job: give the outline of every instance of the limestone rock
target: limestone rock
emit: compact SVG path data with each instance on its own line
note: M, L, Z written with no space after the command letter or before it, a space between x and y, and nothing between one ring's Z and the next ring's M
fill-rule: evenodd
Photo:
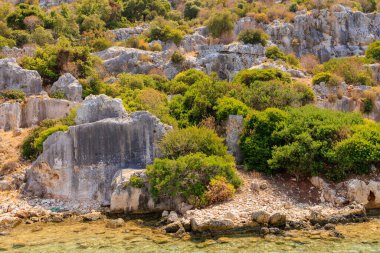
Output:
M25 191L30 194L42 197L53 197L79 201L96 200L106 205L110 204L112 190L111 183L116 172L124 168L142 169L152 163L157 154L156 145L163 135L170 127L163 124L155 117L147 112L136 112L127 117L101 120L96 122L73 126L66 132L58 132L48 137L43 146L43 152L33 164L26 174L26 180Z
M0 59L0 90L11 89L18 89L24 91L26 95L39 94L42 90L42 79L38 72L33 70L28 70L24 69L18 65L15 58L6 58L4 59Z
M123 28L115 29L110 31L115 35L115 41L126 41L129 39L140 35L149 28L149 25L145 24L144 25L135 27Z
M258 223L259 224L263 225L264 224L268 224L270 219L270 215L267 212L263 211L255 211L257 212L253 212L251 216L253 221Z
M7 103L0 104L0 129L7 131L13 130L19 128L21 125L21 116L22 108L20 103L18 102L5 102Z
M108 220L106 224L106 228L110 228L114 229L116 228L120 228L126 225L125 224L125 223L123 219L121 218L117 218L119 219L112 220Z
M80 216L84 219L82 220L86 222L94 221L98 220L102 218L102 214L99 212L90 212L92 213L88 213Z
M242 156L239 144L240 136L243 129L243 117L240 115L229 115L226 126L226 144L228 148L228 152L235 157L237 163L240 164L242 161Z
M274 213L276 214L271 215L269 219L269 223L271 226L282 227L280 226L285 226L286 222L286 215L278 213Z
M234 228L234 223L232 220L226 219L217 219L213 218L209 219L191 218L191 227L192 231L199 232L203 232L207 231L212 232L222 231Z
M25 56L33 56L36 49L35 47L31 46L24 46L23 48L19 48L15 47L11 48L7 46L4 46L1 50L1 54L6 58L21 58Z
M74 76L69 73L66 73L63 75L52 85L51 90L52 93L57 92L63 92L66 98L69 100L77 102L81 102L82 100L82 86L79 82Z
M122 102L121 99L114 99L109 97L105 95L92 95L88 96L77 110L77 115L75 120L76 124L81 124L95 122L103 119L112 118L118 118L125 117L127 114Z
M40 121L47 119L59 119L67 117L72 109L78 105L78 103L73 102L66 100L51 98L44 96L32 96L28 97L22 107L22 117L21 127L25 128L37 125Z
M0 228L13 228L20 224L23 221L20 218L16 217L14 217L6 215L1 215L0 218Z

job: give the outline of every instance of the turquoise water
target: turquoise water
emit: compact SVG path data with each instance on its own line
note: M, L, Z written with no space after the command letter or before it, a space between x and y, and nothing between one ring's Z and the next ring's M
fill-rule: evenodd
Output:
M132 252L142 253L147 252L228 252L335 252L380 252L380 220L372 220L366 223L337 226L337 230L345 236L345 238L337 238L329 235L329 231L320 230L311 232L303 231L290 231L283 237L272 236L264 238L249 234L219 237L203 239L187 236L181 239L162 234L160 231L143 226L134 221L128 221L124 228L110 229L105 227L106 221L99 221L91 223L85 223L74 221L67 221L63 223L37 223L29 225L21 225L17 227L8 235L0 237L0 250L10 252Z

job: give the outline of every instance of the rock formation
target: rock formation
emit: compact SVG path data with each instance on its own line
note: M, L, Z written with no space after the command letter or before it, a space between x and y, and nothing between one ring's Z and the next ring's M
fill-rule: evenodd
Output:
M109 118L90 123L86 123L70 127L67 132L58 132L50 136L44 143L43 152L28 171L26 176L27 180L25 190L33 195L66 199L89 200L96 200L105 204L110 204L112 189L111 184L116 172L124 168L143 169L148 164L152 163L154 158L157 154L156 145L163 135L169 128L148 112L137 112L121 118ZM94 106L93 110L95 114L103 108Z
M66 99L77 102L81 102L82 100L82 87L78 80L72 75L70 73L66 73L60 77L56 82L54 82L51 88L51 93L60 92L64 94Z
M96 95L91 95L86 97L86 98L79 108L77 110L77 115L75 120L76 124L92 123L103 119L110 118L120 118L128 115L122 103L121 99L113 99L105 95L101 95L95 96Z
M237 164L240 164L242 161L242 156L239 144L240 137L243 129L243 117L240 115L229 115L226 125L226 144L228 148L228 152L235 157Z
M31 70L27 70L20 67L17 63L15 58L6 58L4 59L0 59L0 90L11 89L16 89L24 91L26 95L39 94L42 90L42 81L41 77L37 71Z
M78 104L70 101L58 99L50 98L46 96L30 96L23 102L12 101L0 104L0 128L6 131L11 130L18 128L26 128L38 125L38 123L46 119L59 119L67 117L70 112L72 108L76 107Z
M136 37L140 35L149 28L149 25L144 25L140 26L127 28L123 28L115 29L111 31L115 36L115 41L126 41L131 38L134 37Z

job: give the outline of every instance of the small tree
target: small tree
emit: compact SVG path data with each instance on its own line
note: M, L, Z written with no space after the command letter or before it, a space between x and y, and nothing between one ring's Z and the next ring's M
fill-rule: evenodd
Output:
M224 12L214 12L208 20L207 22L207 26L213 38L219 38L224 34L228 33L232 31L234 27L234 21L235 19L231 13L232 12L226 11L222 11Z
M249 29L242 31L239 35L239 40L243 42L245 44L261 44L262 46L266 46L268 38L270 37L262 30L260 29Z

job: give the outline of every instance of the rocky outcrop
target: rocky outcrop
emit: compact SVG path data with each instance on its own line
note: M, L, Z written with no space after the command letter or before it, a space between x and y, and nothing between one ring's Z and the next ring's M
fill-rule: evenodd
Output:
M376 180L372 180L366 181L357 179L353 179L337 184L330 184L325 181L319 177L313 177L309 180L313 185L321 191L321 198L322 202L328 202L337 205L341 205L349 203L356 203L364 205L367 208L380 208L380 182Z
M326 9L320 10L312 10L310 14L305 12L297 14L293 24L277 22L275 22L266 28L267 33L271 35L272 42L278 44L280 48L287 52L294 52L299 56L310 53L317 55L321 61L326 61L334 57L339 57L363 54L367 45L372 42L380 39L380 14L376 13L364 13L355 11L337 4L331 11Z
M49 8L55 6L57 6L64 3L71 3L74 1L72 0L40 0L39 3L40 7Z
M110 118L90 123L82 124L70 127L67 132L58 132L50 136L44 143L42 153L27 172L26 176L27 180L25 190L30 194L45 197L50 196L55 198L84 200L96 200L105 204L110 204L112 189L111 184L116 172L124 168L143 169L148 164L152 163L154 158L157 154L156 144L169 128L148 112L136 112L127 117L119 118Z
M5 102L7 103L0 104L0 129L7 131L19 128L21 124L21 104L18 102Z
M367 65L372 71L373 79L374 79L376 83L380 84L380 63L376 63Z
M56 99L45 96L30 96L23 102L11 101L0 104L0 128L6 131L13 130L19 128L26 128L34 126L46 119L61 119L67 117L72 109L79 104L66 100Z
M24 46L23 48L19 48L15 47L11 48L7 46L4 46L1 50L1 55L5 57L6 58L21 58L25 56L30 56L30 57L34 55L36 48L31 46Z
M103 119L112 118L121 118L127 116L127 113L124 107L121 99L113 99L105 95L101 95L95 96L96 95L91 95L86 97L86 98L79 108L77 110L77 115L75 120L76 124L92 123Z
M74 76L69 73L66 73L60 77L56 82L54 82L51 88L51 93L62 92L64 95L66 99L77 102L81 102L82 100L82 86L79 82Z
M73 108L80 104L66 100L50 98L46 96L32 96L28 97L22 106L22 118L20 127L25 128L37 125L40 122L46 119L61 119L67 117Z
M147 24L144 25L135 27L125 28L123 28L115 29L111 31L115 36L114 40L117 41L126 41L131 38L134 37L136 37L140 35L149 28L149 25L145 25Z
M0 59L0 90L11 89L16 89L24 91L26 95L39 94L42 90L42 80L40 76L37 71L31 70L27 70L20 67L17 63L15 58L6 58L4 59Z
M154 201L150 193L145 172L145 170L124 169L117 172L114 177L112 184L111 206L110 208L112 212L121 213L119 212L132 213L145 213L158 212L175 208L174 201L170 201L169 199L162 201ZM132 176L140 178L143 185L138 185L131 183L130 179Z

